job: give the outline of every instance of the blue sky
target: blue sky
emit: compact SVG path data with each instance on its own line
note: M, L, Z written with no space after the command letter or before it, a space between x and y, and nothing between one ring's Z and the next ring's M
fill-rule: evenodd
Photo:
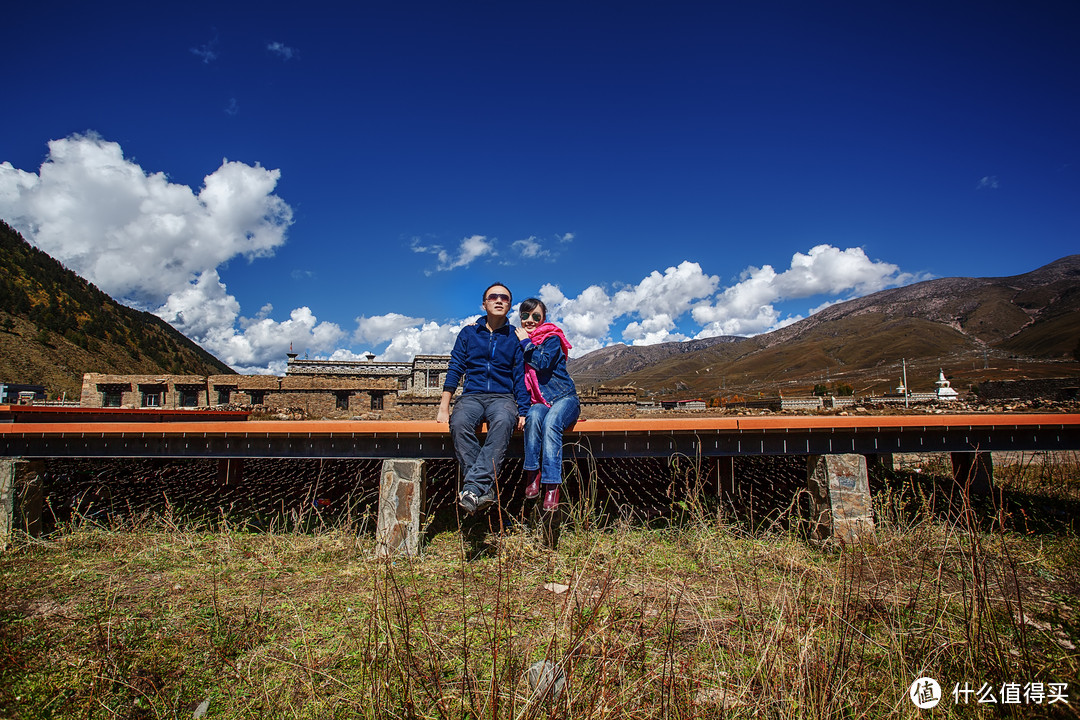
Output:
M387 360L448 351L457 330L479 312L479 295L493 280L508 282L517 300L539 294L580 353L614 343L647 343L721 334L753 335L795 321L832 302L932 277L1010 275L1028 271L1080 249L1080 5L1074 2L988 3L765 2L748 3L435 3L129 3L21 5L5 11L5 112L0 120L0 215L33 242L120 300L156 312L238 370L281 373L288 345L313 357L356 357L371 350Z

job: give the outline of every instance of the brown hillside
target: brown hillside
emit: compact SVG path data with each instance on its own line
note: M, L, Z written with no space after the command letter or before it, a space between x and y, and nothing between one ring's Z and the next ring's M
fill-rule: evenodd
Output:
M84 372L139 374L230 374L232 370L155 315L122 306L54 259L29 245L16 231L0 221L0 382L43 385L52 397L78 398Z
M569 370L584 386L633 384L647 393L683 397L750 396L809 392L816 384L846 384L859 393L892 391L900 380L902 360L908 361L910 387L914 390L932 390L940 367L960 390L980 380L1080 375L1080 255L1073 255L1023 275L1003 278L943 278L885 291L832 306L791 326L751 338L716 338L724 341L690 349L690 343L670 343L641 348L621 346L614 361L597 362L593 356L612 352L611 347L570 361Z

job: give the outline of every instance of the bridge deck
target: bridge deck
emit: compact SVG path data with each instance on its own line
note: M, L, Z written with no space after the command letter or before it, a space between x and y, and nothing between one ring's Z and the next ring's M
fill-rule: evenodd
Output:
M1080 450L1080 414L970 414L960 415L836 416L758 416L679 418L648 418L579 421L565 436L573 452L596 457L664 456L682 454L707 456L910 452L1016 450ZM129 417L123 422L40 422L24 421L0 425L0 457L159 457L430 458L454 456L447 425L430 421L216 421L212 420L139 422ZM510 453L520 453L520 442L513 442Z

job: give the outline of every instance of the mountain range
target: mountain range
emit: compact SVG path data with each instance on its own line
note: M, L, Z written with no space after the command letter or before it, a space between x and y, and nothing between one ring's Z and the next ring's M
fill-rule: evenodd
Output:
M897 387L906 371L911 390L932 390L940 369L960 388L982 380L1080 375L1080 255L1070 255L1026 274L996 278L943 278L887 290L832 305L807 318L771 332L749 338L723 337L639 347L613 345L571 360L567 367L579 385L635 385L648 395L683 397L747 396L808 393L820 384L832 389L845 384L859 394L883 394Z
M634 384L644 395L680 399L808 393L818 386L880 395L896 387L906 369L911 390L931 390L940 368L961 389L984 379L1080 376L1080 255L1070 255L1026 274L999 278L942 278L884 291L832 305L803 320L755 337L718 337L644 346L613 345L570 360L568 368L580 388ZM123 374L230 374L233 370L153 314L125 307L26 241L8 225L0 221L0 382L44 385L52 396L78 397L84 372Z

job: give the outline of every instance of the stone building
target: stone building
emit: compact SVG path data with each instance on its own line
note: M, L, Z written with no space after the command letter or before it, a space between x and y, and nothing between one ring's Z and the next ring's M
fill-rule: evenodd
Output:
M299 359L295 353L289 353L285 376L257 375L117 375L90 373L84 375L80 405L86 407L178 409L183 408L249 408L266 415L316 419L434 420L449 364L449 355L418 355L409 362L375 361L373 354L360 361L344 361ZM601 388L582 393L583 417L633 417L636 398L633 388Z
M254 408L273 414L283 412L309 418L433 419L448 366L449 356L419 355L411 362L376 362L373 355L362 361L341 361L300 359L290 352L285 376L242 375L183 376L162 374L148 375L117 375L90 373L84 375L80 404L85 407L148 408Z

